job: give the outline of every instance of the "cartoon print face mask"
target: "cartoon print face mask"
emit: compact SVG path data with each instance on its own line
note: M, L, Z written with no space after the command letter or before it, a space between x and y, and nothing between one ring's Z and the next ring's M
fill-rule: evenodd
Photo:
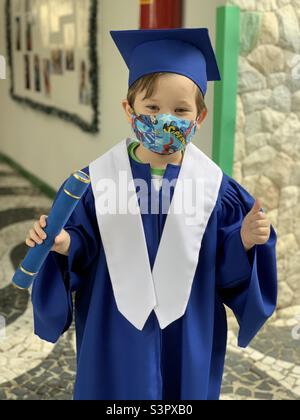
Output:
M196 132L197 126L197 120L187 120L179 118L171 114L147 115L138 114L133 113L131 122L132 128L137 138L145 147L153 152L164 155L172 154L179 151L184 150L189 143Z

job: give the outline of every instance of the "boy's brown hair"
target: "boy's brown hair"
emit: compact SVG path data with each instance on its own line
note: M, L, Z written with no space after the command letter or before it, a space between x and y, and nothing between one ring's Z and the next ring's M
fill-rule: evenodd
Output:
M156 73L152 73L148 75L143 76L134 83L132 85L129 89L127 95L127 100L131 108L133 109L136 96L138 92L146 90L145 99L150 98L154 92L156 81L162 76L167 73L161 72ZM197 113L197 118L201 113L206 107L203 95L200 89L197 87L196 97Z

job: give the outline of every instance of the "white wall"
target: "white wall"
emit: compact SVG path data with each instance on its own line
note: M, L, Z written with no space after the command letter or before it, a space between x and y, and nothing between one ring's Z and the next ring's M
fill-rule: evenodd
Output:
M54 188L58 188L64 180L75 170L84 167L126 136L131 135L131 129L125 118L121 105L122 99L126 97L128 82L128 71L109 34L109 30L137 29L139 24L139 4L137 0L99 0L98 36L100 75L100 134L94 135L84 133L78 127L54 117L50 117L18 104L9 97L9 79L0 81L0 152L4 153L16 161L26 169L46 182ZM209 27L214 46L215 27L215 7L224 1L216 0L203 1L195 0L186 0L184 27ZM209 86L206 102L210 111L202 131L194 141L209 157L211 153L212 125L213 84ZM5 0L0 0L0 55L6 55L4 8Z

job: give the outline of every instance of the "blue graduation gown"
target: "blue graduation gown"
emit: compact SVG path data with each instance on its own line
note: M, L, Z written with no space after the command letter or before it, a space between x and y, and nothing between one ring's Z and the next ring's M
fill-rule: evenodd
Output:
M272 226L270 238L266 244L257 245L246 253L241 240L240 229L243 219L253 206L254 198L232 178L224 173L217 201L208 223L203 239L196 271L186 312L183 316L161 330L153 310L142 331L135 328L117 309L96 217L93 193L90 185L64 228L72 235L69 256L63 256L51 250L33 284L32 295L35 335L54 344L69 327L75 314L77 349L77 373L73 399L80 400L202 400L219 398L226 350L227 325L224 304L232 309L239 323L238 345L245 348L275 309L277 296L276 256L275 252L276 234ZM150 262L152 269L167 214L141 214ZM151 194L151 180L150 165L135 161L130 157L133 178L142 178L146 180ZM163 176L171 181L178 178L180 166L169 164ZM72 292L75 292L75 304L73 309ZM168 263L172 265L172 254ZM90 173L87 166L83 171ZM57 194L62 190L63 184Z

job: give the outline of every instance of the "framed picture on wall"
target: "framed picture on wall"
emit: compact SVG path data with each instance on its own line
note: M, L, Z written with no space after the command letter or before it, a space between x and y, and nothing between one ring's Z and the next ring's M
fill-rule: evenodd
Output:
M8 62L11 73L11 86L10 93L13 100L37 110L62 119L69 123L75 124L86 132L95 133L99 132L98 78L97 29L98 0L27 0L20 2L20 0L6 0L6 29Z

